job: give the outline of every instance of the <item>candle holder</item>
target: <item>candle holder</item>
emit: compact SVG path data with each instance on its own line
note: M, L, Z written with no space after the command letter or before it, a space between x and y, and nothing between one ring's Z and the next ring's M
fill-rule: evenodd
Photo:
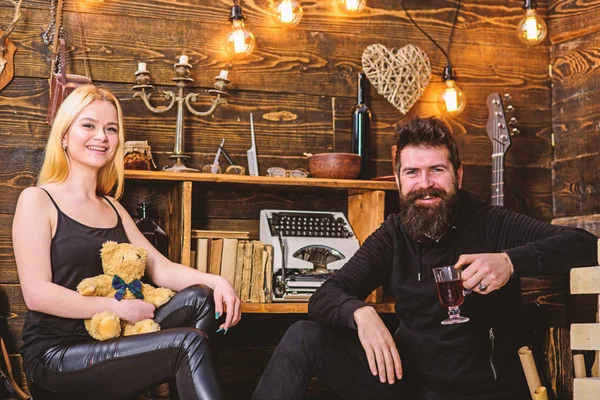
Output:
M175 159L175 164L170 167L164 167L163 170L175 172L194 171L199 170L187 167L183 164L183 159L187 159L191 157L184 153L184 124L183 115L184 111L183 107L184 101L188 110L194 115L204 117L212 115L219 106L227 103L228 92L226 86L231 82L227 79L228 71L223 69L219 76L215 77L214 89L207 90L208 93L215 97L211 99L211 105L208 110L201 112L194 109L191 104L195 102L200 95L199 93L189 93L184 97L184 88L194 82L190 75L190 71L192 67L188 62L188 56L181 55L178 63L174 64L175 72L175 78L171 78L177 85L177 95L171 91L164 91L165 99L171 102L166 106L161 106L153 107L150 102L154 86L150 84L150 73L146 68L146 63L138 63L138 69L135 73L137 84L132 88L136 92L133 97L140 97L143 101L145 105L151 112L159 114L169 112L177 102L177 110L176 131L174 151L168 158Z

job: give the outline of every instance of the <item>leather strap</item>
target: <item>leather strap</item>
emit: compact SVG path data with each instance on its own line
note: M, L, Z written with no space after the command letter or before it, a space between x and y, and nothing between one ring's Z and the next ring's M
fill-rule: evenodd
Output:
M21 390L17 384L14 378L10 361L4 342L4 341L0 336L0 345L5 366L6 366L6 374L0 368L0 379L4 380L4 385L11 394L12 395L16 395L19 399L26 400L31 400L31 397Z

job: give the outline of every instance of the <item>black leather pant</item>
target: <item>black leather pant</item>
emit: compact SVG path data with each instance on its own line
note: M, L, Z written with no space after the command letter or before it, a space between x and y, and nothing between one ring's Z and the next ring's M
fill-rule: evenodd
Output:
M124 399L140 393L145 389L174 378L180 398L187 400L197 399L210 400L223 398L209 344L209 338L216 330L215 310L212 290L206 286L194 285L179 292L166 304L156 310L154 319L161 325L162 330L158 332L117 338L101 342L93 340L49 348L28 373L29 387L34 400L53 399Z

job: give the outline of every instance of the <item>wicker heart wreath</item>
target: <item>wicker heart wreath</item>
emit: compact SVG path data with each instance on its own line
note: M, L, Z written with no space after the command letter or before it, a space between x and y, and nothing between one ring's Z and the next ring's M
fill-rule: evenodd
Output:
M367 47L362 54L362 65L365 73L371 83L383 97L402 113L406 114L422 95L430 79L431 73L430 61L426 53L417 47L409 44L399 49L390 50L381 44L374 44Z

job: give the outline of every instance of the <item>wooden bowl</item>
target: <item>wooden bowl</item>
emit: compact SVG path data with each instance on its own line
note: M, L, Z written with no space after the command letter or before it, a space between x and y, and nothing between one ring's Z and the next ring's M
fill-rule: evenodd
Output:
M312 177L320 178L339 179L355 179L359 176L361 168L361 156L356 154L346 153L323 153L313 155L308 158L308 168Z

